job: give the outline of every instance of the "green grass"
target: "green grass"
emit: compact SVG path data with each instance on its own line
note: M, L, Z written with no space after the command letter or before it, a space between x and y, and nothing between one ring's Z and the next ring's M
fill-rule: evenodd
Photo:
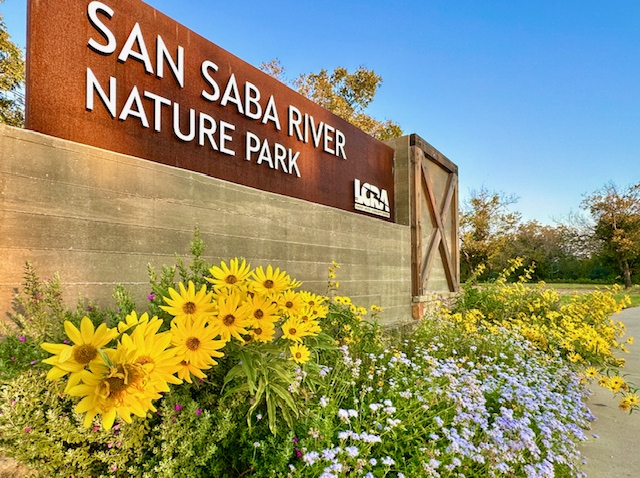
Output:
M561 294L561 303L568 303L572 294L588 293L598 289L605 289L614 285L583 284L569 283L547 283L545 286L556 291ZM617 300L621 300L626 294L631 300L629 307L633 307L640 306L640 285L634 285L633 287L620 293L613 295Z

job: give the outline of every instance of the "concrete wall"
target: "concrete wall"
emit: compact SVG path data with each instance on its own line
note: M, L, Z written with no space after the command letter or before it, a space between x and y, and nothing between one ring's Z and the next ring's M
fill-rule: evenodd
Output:
M149 291L146 265L174 264L174 253L187 257L195 226L199 227L207 249L206 257L212 262L243 255L254 266L272 264L286 270L292 276L304 282L303 289L326 294L327 268L333 259L343 265L339 271L340 293L351 296L359 305L379 304L384 308L383 321L388 322L411 319L411 239L409 227L244 187L198 174L0 124L0 318L4 319L11 306L11 298L21 282L24 261L32 262L41 278L59 272L68 302L75 303L79 297L89 297L104 305L113 305L111 295L115 284L124 284L132 290L141 311Z

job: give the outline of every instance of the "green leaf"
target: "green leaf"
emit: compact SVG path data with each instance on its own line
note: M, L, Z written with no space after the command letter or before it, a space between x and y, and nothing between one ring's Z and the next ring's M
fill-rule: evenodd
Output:
M241 362L240 364L247 378L252 394L255 393L256 383L256 372L257 368L255 362L249 354L244 351L239 352Z
M224 396L229 396L235 393L240 392L248 392L249 394L249 387L247 383L242 383L225 391Z
M267 383L263 381L260 381L258 386L257 391L254 397L254 402L252 406L250 407L249 411L249 415L259 406L262 400L262 398L265 393L267 387Z
M271 384L270 387L284 402L290 409L294 412L295 416L298 416L298 409L292 396L290 392L283 387L277 384Z
M268 388L265 393L266 393L266 400L267 408L268 422L269 428L272 434L276 435L276 429L277 431L276 422L276 404L269 392Z

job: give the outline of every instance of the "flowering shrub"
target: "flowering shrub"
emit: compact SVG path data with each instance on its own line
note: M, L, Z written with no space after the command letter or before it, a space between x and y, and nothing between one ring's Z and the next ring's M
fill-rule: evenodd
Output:
M269 267L252 270L246 261L237 258L210 269L211 291L204 284L197 292L193 282L179 283L179 290L170 287L161 309L172 316L169 330L161 331L163 320L144 313L139 318L134 310L113 329L103 323L96 328L88 316L83 317L79 329L69 321L64 322L68 343L43 343L41 347L54 355L42 361L52 366L46 377L52 381L68 376L65 393L81 399L75 408L78 413L85 413L84 426L89 429L97 415L101 415L101 425L110 430L117 416L130 424L134 415L144 418L149 411L157 412L153 402L170 390L169 384L191 383L193 379L206 379L205 371L216 365L219 358L230 352L239 358L238 363L226 374L225 385L241 379L233 391L247 391L254 398L250 414L265 400L270 427L275 432L276 409L281 409L287 422L291 424L290 413L297 414L297 408L291 394L287 389L293 380L292 368L282 358L305 364L311 353L303 341L306 337L316 337L321 330L318 320L325 317L328 311L324 297L307 292L294 291L300 284L278 268Z
M452 328L450 322L435 320L424 323L411 338L362 358L353 357L347 347L341 348L342 357L326 372L324 394L314 400L314 410L301 428L297 446L302 456L292 462L294 476L315 477L360 476L374 477L387 476L579 476L580 457L575 443L585 438L581 428L593 418L584 404L585 391L578 375L571 371L559 357L552 358L503 330L496 334L485 329L480 333L468 335L462 326Z
M558 352L569 361L587 366L616 367L623 365L625 361L613 355L616 350L627 352L625 342L632 343L632 337L624 340L625 330L624 324L611 318L613 314L618 313L628 302L628 298L617 301L612 293L606 290L572 296L569 304L561 305L558 293L544 287L544 282L532 287L526 284L531 271L526 271L515 283L509 283L508 278L523 264L521 259L512 260L510 267L503 271L495 282L478 287L472 281L464 287L463 294L451 311L445 311L445 315L453 322L463 324L469 332L473 332L480 324L494 331L504 328L517 332L541 350L553 353Z
M587 336L578 323L577 314L591 314L590 329L605 341L611 331L620 339L620 327L599 317L608 312L603 298L582 309L577 305L564 311L538 289L508 290L506 283L480 291L466 291L455 310L423 322L417 330L384 335L376 320L379 307L363 308L337 292L336 263L329 265L329 298L297 290L300 284L274 266L253 269L239 258L213 266L202 259L204 247L198 236L192 245L193 262L149 271L152 290L143 314L123 287L115 289L116 310L103 310L84 302L72 311L63 307L56 278L42 282L28 268L15 331L0 342L0 360L10 360L14 367L0 379L0 450L46 476L143 477L319 477L540 476L579 477L580 456L576 448L591 417L585 405L584 376L607 381L609 388L622 394L626 409L637 407L637 391L612 368L592 368L579 375L569 353L580 353L584 359L614 364L609 355L589 354ZM570 351L559 335L565 326L574 348ZM533 332L548 337L545 345Z

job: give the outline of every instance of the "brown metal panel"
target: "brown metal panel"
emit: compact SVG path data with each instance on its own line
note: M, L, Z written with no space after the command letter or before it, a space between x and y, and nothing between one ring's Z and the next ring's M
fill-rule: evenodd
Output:
M354 208L354 183L356 179L388 192L391 222L394 217L393 150L274 79L142 2L135 0L92 2L88 0L29 0L28 16L26 128L50 135L202 173L225 180L358 213ZM324 136L318 136L320 144L298 138L288 113L292 106L302 115L301 131L304 135L305 114L313 118L315 125L326 124L327 149L334 150L333 154L324 150ZM222 100L208 101L202 92L213 93L214 88L202 71L204 61L214 62L218 70L204 70L219 86L221 98L229 85L231 100L222 106ZM178 50L184 48L184 81L182 86L161 54L161 39L172 60L179 65ZM259 152L245 154L252 134L269 144L270 165L266 153L258 164ZM115 94L115 116L94 88L86 89L92 74L107 96ZM245 101L253 85L259 90L261 115L255 120L244 111L258 112L257 106ZM103 26L90 21L87 7L93 3L114 10L111 16L103 7L94 15ZM200 145L200 120L209 131L215 121L217 131L211 135L217 147L211 145L206 134ZM180 140L175 129L187 136L190 131L190 113L195 115L196 134L193 140ZM221 141L222 121L233 126L225 130L229 138L222 147ZM275 105L270 119L266 113L271 96ZM99 53L111 45L110 34L115 41L114 52ZM133 39L130 48L118 59L128 39ZM230 84L232 74L237 81L237 96ZM345 160L338 145L344 137ZM94 100L92 111L87 108L88 96ZM150 61L145 65L143 42ZM164 74L160 77L158 64L163 66ZM278 163L274 156L287 155ZM92 39L99 48L89 48ZM115 82L114 92L110 88L110 80ZM176 128L173 124L174 116L178 119Z

